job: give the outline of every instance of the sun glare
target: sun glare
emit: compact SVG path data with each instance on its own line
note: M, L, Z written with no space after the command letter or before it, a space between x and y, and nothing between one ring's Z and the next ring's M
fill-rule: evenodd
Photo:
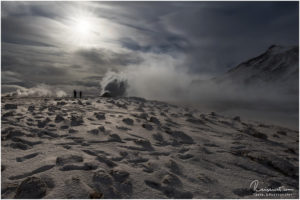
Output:
M78 19L74 27L74 31L77 32L75 33L82 37L87 37L89 34L91 30L91 25L88 20L84 19Z
M80 12L82 13L77 13L72 16L69 18L68 29L68 36L67 40L73 45L82 47L86 46L90 46L93 42L93 40L95 37L95 25L96 27L95 21L95 17L90 13L84 13Z

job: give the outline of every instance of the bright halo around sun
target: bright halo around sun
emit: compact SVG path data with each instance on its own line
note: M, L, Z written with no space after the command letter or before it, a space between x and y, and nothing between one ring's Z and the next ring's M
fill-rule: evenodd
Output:
M69 20L68 30L68 38L67 38L70 43L76 46L83 47L88 47L92 45L96 36L96 21L95 17L92 16L91 13L81 13L71 17Z
M75 34L79 35L78 36L78 37L82 37L83 38L88 37L91 32L91 26L90 22L86 19L82 18L83 19L77 19L74 27L72 28L74 28L74 32L76 32Z

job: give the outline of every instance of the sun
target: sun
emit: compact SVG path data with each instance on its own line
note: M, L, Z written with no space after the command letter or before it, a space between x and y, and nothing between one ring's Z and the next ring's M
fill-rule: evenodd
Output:
M78 19L75 21L74 30L75 33L73 34L78 34L79 37L88 37L91 32L91 24L87 19L81 18L83 19Z
M92 45L94 40L96 36L95 31L96 33L96 22L95 17L88 13L79 13L81 14L72 15L74 16L70 17L67 24L68 24L67 28L68 32L68 36L66 39L74 46L84 47L88 47Z

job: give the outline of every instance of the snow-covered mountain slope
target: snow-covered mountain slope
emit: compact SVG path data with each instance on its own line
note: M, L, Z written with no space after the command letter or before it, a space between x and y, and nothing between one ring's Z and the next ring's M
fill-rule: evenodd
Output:
M266 52L258 56L240 64L230 70L222 76L215 79L218 83L222 83L228 81L232 82L236 84L241 84L245 86L257 86L270 85L288 87L294 87L295 90L298 86L299 74L299 50L298 46L286 47L276 45L272 45Z
M261 198L255 195L277 195L276 198L297 198L299 185L298 172L299 139L297 131L258 122L248 121L239 117L226 117L214 112L206 114L197 110L155 101L149 101L139 98L88 98L84 99L62 98L4 98L2 99L1 150L1 198L75 198L79 199L94 198L132 198L136 199L157 198ZM250 187L250 182L258 180L258 189L283 187L291 190L285 192L258 192Z

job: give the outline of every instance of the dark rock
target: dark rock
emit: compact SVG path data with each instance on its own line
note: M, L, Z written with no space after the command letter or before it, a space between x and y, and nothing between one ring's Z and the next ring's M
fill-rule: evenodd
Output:
M133 120L129 118L126 118L122 120L125 124L129 125L133 125L134 123L134 121Z
M35 106L34 105L30 105L28 108L28 111L33 112L35 108Z
M79 126L83 124L84 122L82 118L83 117L77 116L72 116L71 119L71 126Z
M4 109L17 109L18 106L15 104L5 104Z
M100 132L99 131L98 129L94 129L89 131L88 132L95 135L96 135Z
M82 156L74 155L64 155L62 156L58 156L56 160L56 165L63 165L67 163L72 163L83 162L83 158Z
M142 127L145 128L145 129L150 131L154 129L153 128L152 125L148 124L142 124Z
M56 115L55 122L58 123L65 120L64 119L61 115L60 115Z
M46 195L47 187L46 183L39 178L35 177L28 177L21 183L17 189L16 193L15 198L20 199L39 199L45 196Z
M119 182L123 182L129 177L129 173L127 171L115 169L113 170L111 170L110 173L112 177L114 177L115 180Z
M239 116L237 116L232 119L235 121L236 121L240 122L241 120Z
M155 117L150 117L150 120L149 121L157 125L160 125L160 121Z
M105 120L106 119L105 114L106 113L102 113L100 112L98 113L94 113L95 117L99 120Z
M102 94L101 97L112 97L111 93L107 92L106 92Z
M122 142L122 141L119 135L115 134L111 134L110 137L109 141L114 142Z
M281 135L285 135L286 136L287 135L285 131L277 131L277 133Z

